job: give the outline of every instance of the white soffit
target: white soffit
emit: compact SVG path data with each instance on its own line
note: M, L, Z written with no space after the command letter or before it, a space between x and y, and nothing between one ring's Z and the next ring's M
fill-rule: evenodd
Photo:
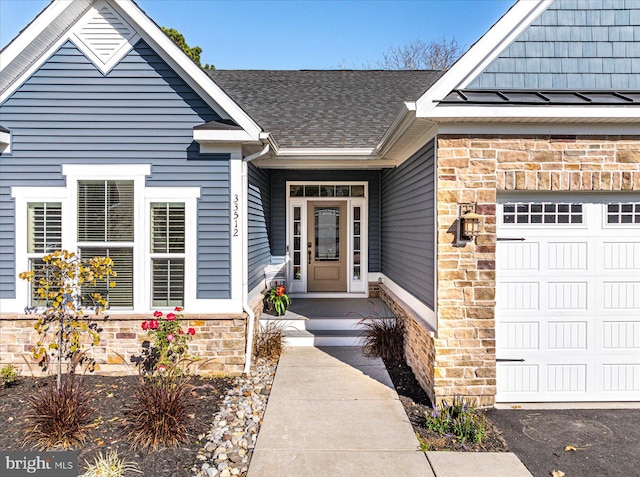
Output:
M71 38L78 47L95 65L103 74L107 74L124 56L128 54L140 37L135 30L111 7L104 2L97 2L77 24Z

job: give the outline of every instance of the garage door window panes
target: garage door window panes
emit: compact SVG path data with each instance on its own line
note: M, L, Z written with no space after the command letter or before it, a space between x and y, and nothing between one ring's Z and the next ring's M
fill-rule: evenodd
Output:
M503 207L503 224L583 224L583 208L582 204L568 203L551 203L532 202L528 203L505 203Z
M640 224L640 203L609 203L607 206L607 224Z

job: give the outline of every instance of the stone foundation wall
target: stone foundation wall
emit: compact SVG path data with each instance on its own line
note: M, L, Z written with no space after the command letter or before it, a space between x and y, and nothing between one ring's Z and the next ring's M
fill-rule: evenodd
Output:
M379 284L379 297L390 309L397 318L403 320L405 325L405 334L404 353L406 362L410 366L420 385L428 395L432 402L436 402L436 396L434 392L434 368L435 358L434 333L423 319L419 317L403 302L384 285Z
M375 298L379 297L379 283L377 282L368 282L368 297L371 298Z
M498 191L561 191L565 192L640 191L640 136L533 136L529 137L448 135L438 137L437 159L438 169L437 197L438 271L437 310L438 328L435 343L435 364L434 375L436 400L449 399L456 395L471 396L480 405L493 406L496 389L495 334L496 199ZM459 246L454 243L458 203L477 203L477 212L483 216L480 235L475 242Z
M247 324L245 315L185 315L182 321L183 330L192 327L197 331L189 345L189 354L202 360L197 369L199 374L216 374L239 375L244 371ZM140 355L142 342L148 338L147 333L141 329L142 321L151 319L151 315L110 315L108 319L99 318L95 321L103 330L100 334L101 341L97 347L85 346L89 354L97 363L95 373L103 375L130 374L138 373L137 369L130 359L133 355ZM39 337L33 327L37 315L0 315L0 366L10 363L22 369L23 373L40 374L40 369L32 356L32 350ZM25 359L32 366L30 371Z

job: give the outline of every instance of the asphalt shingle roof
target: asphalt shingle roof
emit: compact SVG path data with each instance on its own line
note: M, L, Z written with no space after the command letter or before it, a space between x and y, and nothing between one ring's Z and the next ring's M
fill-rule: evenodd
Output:
M400 111L402 102L417 100L443 73L438 71L310 70L295 71L289 70L213 70L206 73L267 132L272 133L280 147L311 148L371 148L375 147Z

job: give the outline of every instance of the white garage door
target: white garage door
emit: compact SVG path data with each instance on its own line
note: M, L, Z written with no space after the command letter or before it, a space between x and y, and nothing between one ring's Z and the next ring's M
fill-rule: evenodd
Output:
M538 195L504 196L499 199L497 214L497 282L496 303L497 402L613 401L640 401L640 195L565 195L551 198Z

